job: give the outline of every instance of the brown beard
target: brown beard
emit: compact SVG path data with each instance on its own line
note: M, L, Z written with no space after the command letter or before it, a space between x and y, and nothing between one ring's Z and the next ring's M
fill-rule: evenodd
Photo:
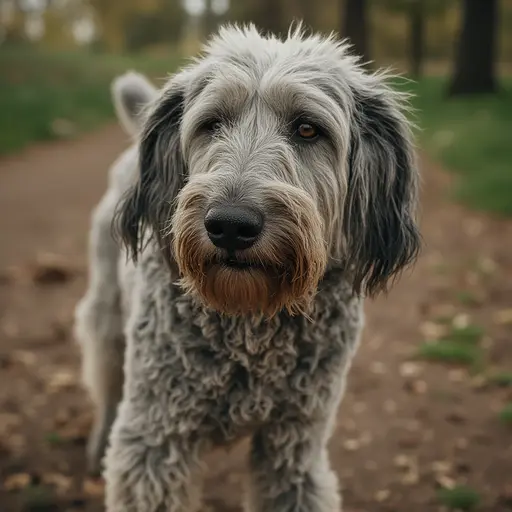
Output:
M258 244L236 258L233 265L213 246L204 233L201 197L195 190L185 188L173 218L172 238L173 254L181 275L181 284L187 293L197 296L207 307L228 315L240 315L251 314L271 317L284 310L291 314L307 314L319 282L325 270L327 259L327 251L322 235L322 223L314 206L300 195L292 205L287 205L285 200L278 203L279 208L273 208L280 220Z

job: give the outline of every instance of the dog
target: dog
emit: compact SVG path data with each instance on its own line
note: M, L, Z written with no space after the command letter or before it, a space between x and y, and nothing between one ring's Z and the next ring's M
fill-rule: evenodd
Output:
M93 213L90 241L90 283L76 311L76 335L82 347L84 380L96 406L96 418L87 449L90 469L98 471L104 453L107 512L192 512L199 508L203 455L209 450L251 436L246 510L252 512L332 512L341 510L341 498L326 448L344 391L346 377L362 331L364 298L387 290L396 277L415 260L421 244L416 218L419 177L405 95L391 87L385 74L367 72L348 45L332 36L306 35L301 28L291 30L283 40L248 26L225 26L205 45L203 55L172 76L162 90L156 90L144 77L130 72L114 81L113 92L119 119L135 141L111 168L108 190Z

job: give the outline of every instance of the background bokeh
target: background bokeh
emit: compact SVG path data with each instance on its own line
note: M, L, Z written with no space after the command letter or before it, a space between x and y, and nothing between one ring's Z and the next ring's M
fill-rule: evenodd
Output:
M103 481L85 475L84 447L93 410L80 384L78 351L72 336L73 308L86 287L87 237L91 209L104 192L109 166L130 141L116 124L110 94L111 79L129 68L148 74L159 86L179 66L200 50L201 43L224 22L253 22L263 30L285 34L293 21L304 20L306 28L349 38L370 69L389 67L403 76L394 85L413 94L411 116L415 124L423 183L421 216L424 251L413 272L408 272L389 295L368 303L364 341L354 365L331 448L333 466L341 478L347 512L420 512L458 510L501 512L512 510L512 163L512 0L0 0L0 511L102 511ZM211 456L205 494L205 512L238 512L245 471L245 444Z

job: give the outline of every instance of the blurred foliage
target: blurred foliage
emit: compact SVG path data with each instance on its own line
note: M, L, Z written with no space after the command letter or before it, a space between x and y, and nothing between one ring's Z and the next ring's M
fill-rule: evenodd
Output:
M218 10L219 0L203 0L203 10L191 8L192 0L27 0L1 0L0 7L0 104L4 114L0 120L0 153L17 149L31 141L63 136L91 127L112 116L109 88L111 77L129 67L154 74L172 71L181 55L196 52L200 41L225 21L254 22L264 29L284 33L293 20L304 19L306 26L325 33L343 30L347 0L231 0L225 4L226 10ZM445 97L446 80L429 77L409 86L418 94L415 103L421 128L420 137L425 147L447 166L459 172L458 196L472 206L512 215L512 203L509 192L512 188L510 133L512 129L512 84L502 79L502 89L498 95L449 100ZM380 65L389 65L398 70L413 69L415 58L422 58L427 73L447 74L453 61L458 32L460 28L462 0L367 0L368 57ZM512 64L512 0L499 0L498 61L506 72ZM79 27L89 29L89 37L80 46L76 37ZM421 2L421 24L414 25L414 9ZM413 44L412 29L421 25L422 37ZM413 53L414 44L421 47L421 52ZM39 5L39 10L27 9L28 5ZM126 57L127 53L141 56ZM195 0L196 8L202 0Z
M85 19L94 21L95 36L90 44L111 53L140 50L154 45L175 44L193 33L198 37L203 38L215 29L218 23L226 21L254 22L264 29L285 32L293 20L304 19L306 25L322 32L329 32L343 27L346 0L324 0L320 3L309 0L230 0L228 12L219 15L214 10L217 0L202 0L207 10L201 17L188 15L184 6L192 0L35 0L31 3L20 0L2 0L0 23L3 29L4 41L11 43L26 39L25 29L28 23L32 25L37 13L21 7L31 4L47 5L46 12L39 12L44 28L44 34L40 42L51 46L69 49L72 44L71 29L79 21ZM426 35L424 53L427 60L451 61L460 22L462 0L368 0L369 36L369 55L377 62L406 62L408 58L409 27L414 5L420 1L424 11ZM499 60L512 63L512 0L500 0Z
M512 131L512 79L506 78L502 80L502 90L498 94L472 97L448 99L445 94L446 86L446 78L427 77L416 83L408 83L406 89L414 92L413 104L417 112L417 124L421 127L418 134L424 148L448 168L455 170L460 178L457 182L455 192L458 198L472 207L506 215L512 215L512 174L511 170L512 154L512 147L510 135Z
M0 118L0 154L19 149L33 141L73 136L85 129L91 129L113 116L113 109L110 94L110 84L113 77L129 69L137 69L152 77L162 79L178 65L178 58L167 55L166 57L127 57L107 55L97 55L87 52L76 51L67 53L49 51L27 47L8 47L0 51L0 110L4 113Z

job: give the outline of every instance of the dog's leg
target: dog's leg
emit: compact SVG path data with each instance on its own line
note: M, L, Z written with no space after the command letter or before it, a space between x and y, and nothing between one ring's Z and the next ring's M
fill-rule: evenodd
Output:
M210 444L200 433L202 419L200 407L189 380L182 381L183 368L172 337L170 279L165 268L156 272L153 264L141 259L134 279L133 300L126 328L125 377L123 397L111 433L105 459L106 512L195 512L199 509L201 457Z
M129 424L117 417L113 427L110 445L105 459L106 501L106 512L196 512L200 511L201 491L201 474L196 458L198 447L185 438L159 438L159 434L153 431L150 437L139 431L135 421Z
M266 426L253 437L251 456L251 475L247 506L247 512L341 512L341 500L338 488L337 478L330 468L326 446L329 422L313 424L285 423Z
M84 383L88 389L96 410L93 428L89 439L87 453L89 472L98 473L110 430L122 392L123 378L123 358L124 348L123 325L117 269L120 251L111 233L111 224L118 197L114 190L109 189L93 213L91 231L89 241L89 286L87 292L77 307L75 315L75 335L81 347L82 353L82 373Z

